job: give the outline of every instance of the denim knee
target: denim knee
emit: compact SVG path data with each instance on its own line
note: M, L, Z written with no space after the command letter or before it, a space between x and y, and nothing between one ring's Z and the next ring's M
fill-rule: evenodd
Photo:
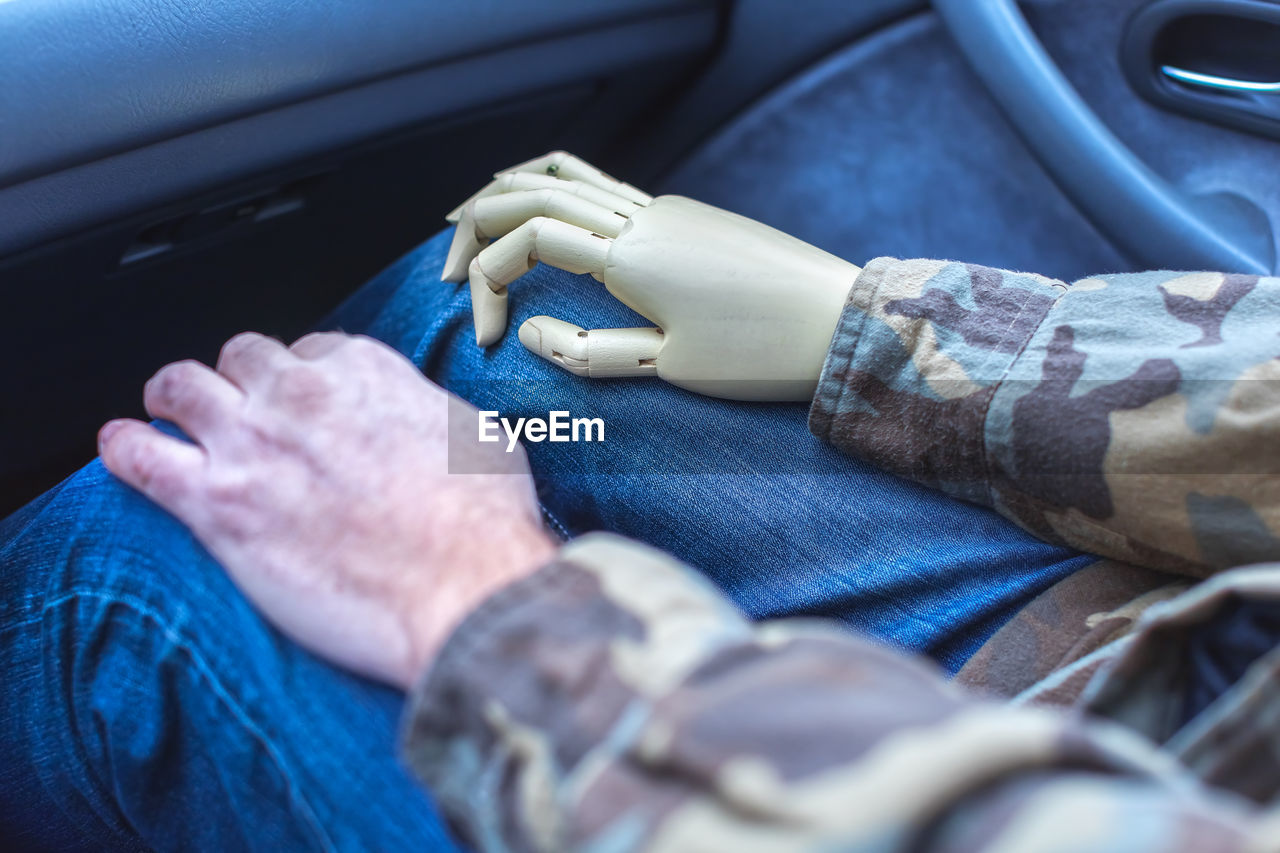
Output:
M225 849L277 846L320 850L330 846L300 791L289 762L272 744L270 721L255 719L253 686L246 664L281 640L256 615L219 566L179 522L107 473L96 461L6 524L0 550L3 615L0 619L0 663L6 675L6 716L0 724L0 774L11 780L0 820L7 832L79 846L135 848L139 841L190 840L207 831L207 846ZM184 825L173 796L194 797L206 805L212 819L198 826ZM277 837L228 838L227 830L252 825ZM221 807L237 813L216 820Z
M0 526L0 564L6 568L0 576L0 626L31 617L61 599L89 593L102 599L117 596L139 600L158 610L184 606L187 601L222 597L233 591L230 581L182 523L107 472L97 459Z

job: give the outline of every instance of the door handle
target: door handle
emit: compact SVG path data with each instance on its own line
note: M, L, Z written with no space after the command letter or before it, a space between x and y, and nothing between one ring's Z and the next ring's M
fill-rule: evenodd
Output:
M1280 138L1280 97L1280 71L1280 3L1270 0L1153 0L1140 8L1127 24L1121 48L1121 64L1132 87L1146 99L1162 107L1270 137Z
M1165 76L1181 83L1208 89L1232 92L1249 93L1280 94L1280 82L1259 82L1242 80L1200 73L1169 65L1161 65L1160 70Z

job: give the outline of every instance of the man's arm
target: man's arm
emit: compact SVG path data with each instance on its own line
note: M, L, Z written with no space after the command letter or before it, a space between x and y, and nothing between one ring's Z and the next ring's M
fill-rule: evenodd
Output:
M466 839L482 849L589 850L1069 850L1180 851L1237 850L1260 838L1250 809L1194 786L1146 743L1123 731L1069 716L980 702L947 685L933 668L815 622L748 623L693 573L658 552L615 537L595 534L564 548L556 562L488 599L455 633L417 691L405 735L406 754Z
M1197 575L1247 563L1280 559L1280 337L1280 279L1240 275L1164 272L1101 276L1074 283L952 262L882 258L867 264L852 288L820 379L809 422L815 434L899 474L989 505L1042 537L1136 564Z
M195 442L190 444L134 421L112 422L100 435L105 464L189 525L266 616L311 651L365 675L406 687L428 669L408 722L406 749L454 822L477 846L492 849L895 849L1024 849L1050 839L1073 849L1188 850L1238 849L1248 839L1266 838L1248 807L1187 784L1147 745L1117 730L1065 717L980 703L949 687L927 666L814 623L747 624L707 583L658 553L609 537L584 538L558 552L540 525L527 465L495 445L458 443L468 475L450 470L450 413L474 428L474 411L423 379L409 362L380 344L339 335L310 335L290 347L246 334L227 343L215 371L194 363L171 364L146 386L147 411L178 423Z

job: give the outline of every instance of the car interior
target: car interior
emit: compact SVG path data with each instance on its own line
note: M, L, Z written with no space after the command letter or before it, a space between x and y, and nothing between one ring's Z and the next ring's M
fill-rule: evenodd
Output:
M615 0L476 0L455 4L420 0L176 3L155 0L0 0L0 344L5 392L0 398L0 517L17 508L94 457L96 429L110 417L143 416L140 387L157 368L180 357L212 361L226 338L250 328L288 340L304 333L382 267L444 226L444 215L498 169L562 148L651 193L679 193L758 219L859 264L878 256L951 258L1075 279L1096 273L1157 268L1273 273L1280 211L1280 3L1269 0Z

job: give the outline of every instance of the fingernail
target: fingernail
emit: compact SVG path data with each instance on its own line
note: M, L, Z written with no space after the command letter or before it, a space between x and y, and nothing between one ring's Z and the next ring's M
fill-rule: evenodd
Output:
M98 439L99 451L108 443L110 439L118 430L124 426L124 420L112 420L103 425L99 432Z

